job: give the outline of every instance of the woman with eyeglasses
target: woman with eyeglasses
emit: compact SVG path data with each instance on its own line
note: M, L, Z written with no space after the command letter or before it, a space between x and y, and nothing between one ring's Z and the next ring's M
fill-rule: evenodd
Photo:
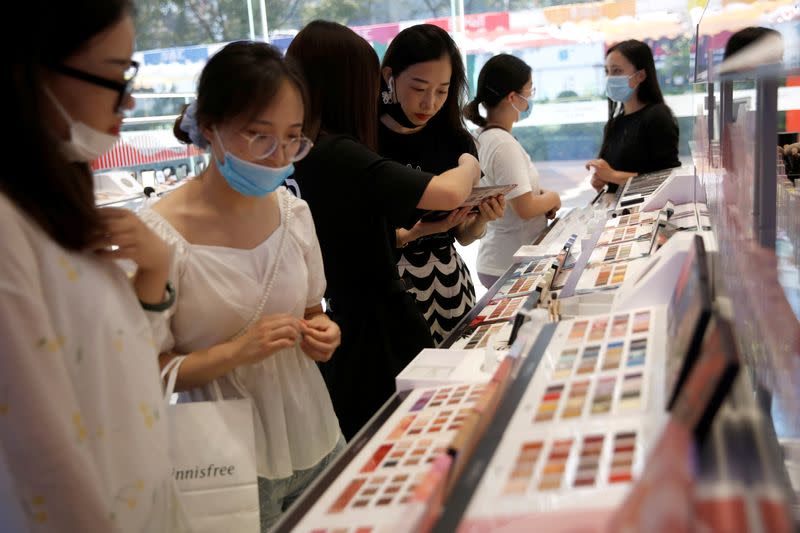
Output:
M592 185L598 190L608 183L611 192L637 174L657 171L680 166L678 155L679 131L677 122L671 110L666 104L659 85L652 52L647 44L636 40L625 40L607 49L605 62L606 84L605 92L609 102L609 119L605 127L599 157L586 163L586 168L593 171Z
M340 341L339 327L322 312L321 302L326 286L320 250L308 205L288 192L282 183L293 173L293 164L306 155L313 144L303 135L305 89L299 76L272 45L252 42L235 42L224 47L208 61L200 76L196 101L186 108L173 128L178 139L209 150L212 162L202 174L139 215L174 248L173 278L177 297L176 308L165 314L164 329L158 339L163 365L178 355L186 356L177 376L177 388L196 400L212 399L212 381L216 381L224 395L251 398L255 408L255 428L262 531L266 531L345 444L332 405L316 362L328 360Z
M422 24L406 28L393 39L384 56L382 64L382 94L379 130L379 154L409 166L434 173L440 173L454 166L463 152L478 156L473 138L466 129L460 109L466 93L466 75L460 51L446 31L434 25ZM454 210L440 220L427 220L424 211L418 212L423 218L408 228L397 228L397 251L399 271L429 327L435 344L439 346L475 305L475 292L470 272L454 245L456 240L464 247L485 235L487 223L502 216L506 201L501 197L486 199L479 205L477 213L471 213L471 207Z
M477 139L479 158L485 176L483 181L488 185L517 185L505 197L510 207L499 220L490 221L485 236L481 239L478 253L477 268L480 281L487 288L492 286L513 262L513 256L520 246L531 244L546 226L547 218L554 218L561 204L559 196L556 192L543 190L539 185L539 175L529 155L512 134L513 123L528 117L532 110L534 94L530 67L522 60L510 54L498 54L487 61L480 71L475 98L464 108L465 117L480 127ZM486 117L479 114L481 105L486 109Z
M118 139L123 112L134 107L128 89L133 73L134 30L130 2L123 0L80 0L49 3L46 10L33 3L15 5L26 13L14 18L25 28L25 46L17 49L7 67L12 102L3 113L11 134L0 178L0 449L0 531L163 532L181 530L182 514L176 498L169 454L169 438L150 321L171 306L175 296L167 281L171 257L168 245L128 210L95 207L90 162L105 153ZM113 259L134 260L139 266L132 281Z

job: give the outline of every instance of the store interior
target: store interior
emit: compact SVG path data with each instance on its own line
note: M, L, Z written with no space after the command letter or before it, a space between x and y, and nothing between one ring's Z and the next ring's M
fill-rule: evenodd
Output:
M688 33L680 21L690 20L688 77L672 97L681 128L681 167L632 177L616 191L592 189L582 153L594 153L596 145L576 147L575 157L553 156L566 150L538 141L528 146L546 187L562 194L562 208L537 239L515 252L514 263L491 288L478 291L479 302L439 348L423 350L395 379L396 392L284 516L273 531L329 532L694 531L789 532L800 526L800 192L796 160L776 153L776 147L799 141L800 15L796 5L765 1L731 5L690 1L680 16L665 17L634 12L604 14L604 25L590 18L567 26L569 12L549 11L548 39L602 30L608 43L637 32L641 38ZM144 187L164 195L208 165L207 155L194 148L169 146L165 131L143 132L142 126L175 119L167 107L157 117L130 117L120 145L96 164L98 203L138 209L145 202ZM720 51L737 24L769 16L783 37L785 52L779 59L762 48L737 63L723 62ZM473 56L473 73L495 52L512 48L515 41L537 39L535 30L503 32L504 47L491 44L501 36L464 30L459 44ZM555 99L560 87L547 87L547 69L535 76L553 102L529 120L527 138L546 131L564 104L603 116L605 100L564 103ZM143 97L181 103L192 97L185 86L167 94L145 93ZM473 272L477 246L458 248ZM575 53L603 43L569 43ZM599 123L584 129L596 137ZM187 80L195 66L185 61ZM670 51L656 56L666 65ZM621 16L633 20L626 31Z

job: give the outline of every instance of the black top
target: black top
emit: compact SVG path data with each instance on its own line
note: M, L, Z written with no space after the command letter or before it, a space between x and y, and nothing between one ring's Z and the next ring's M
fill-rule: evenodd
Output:
M331 316L342 329L342 342L330 361L321 366L342 430L349 440L394 392L394 377L424 348L433 345L426 323L400 282L393 251L395 244L394 227L413 224L416 219L416 207L432 176L381 157L350 137L338 135L324 135L319 138L310 153L294 166L300 197L309 204L321 249L327 282L326 297L331 299Z
M632 115L621 115L609 121L608 130L599 157L605 160L613 169L626 172L643 173L666 169L680 166L678 155L679 129L677 122L667 104L650 104Z
M410 167L437 175L441 174L457 166L459 157L464 153L469 153L477 158L478 155L474 140L467 135L463 136L457 136L447 132L441 132L436 127L427 126L416 133L406 134L397 133L379 122L379 151L381 155ZM442 233L424 237L408 244L405 250L411 252L426 249L434 241L445 239L453 242L452 232ZM416 219L414 223L427 212L423 210L416 210ZM410 229L413 224L401 227Z

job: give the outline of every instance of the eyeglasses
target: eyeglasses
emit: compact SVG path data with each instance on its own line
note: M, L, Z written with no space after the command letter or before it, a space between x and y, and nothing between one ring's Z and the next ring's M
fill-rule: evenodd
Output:
M240 131L240 133L248 142L248 148L250 155L254 158L259 160L268 158L275 153L279 146L283 147L286 158L292 162L297 162L305 157L313 146L313 142L303 135L296 137L285 143L280 143L276 137L272 135L257 134L250 136Z
M112 90L118 93L118 98L114 108L115 112L121 112L125 103L126 98L131 92L131 86L139 68L139 63L133 60L123 73L123 82L121 82L94 75L62 64L50 65L49 68L64 75L102 87Z
M520 96L522 98L527 100L529 98L535 98L536 93L536 89L537 88L533 87L531 89L530 95L526 97L526 96L521 93L517 92L516 95Z

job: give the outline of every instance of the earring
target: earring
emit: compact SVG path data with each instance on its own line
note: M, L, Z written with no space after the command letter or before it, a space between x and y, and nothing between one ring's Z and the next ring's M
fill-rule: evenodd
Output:
M382 100L385 105L396 103L396 97L394 89L394 80L391 76L387 82L388 90L382 91L381 94Z

